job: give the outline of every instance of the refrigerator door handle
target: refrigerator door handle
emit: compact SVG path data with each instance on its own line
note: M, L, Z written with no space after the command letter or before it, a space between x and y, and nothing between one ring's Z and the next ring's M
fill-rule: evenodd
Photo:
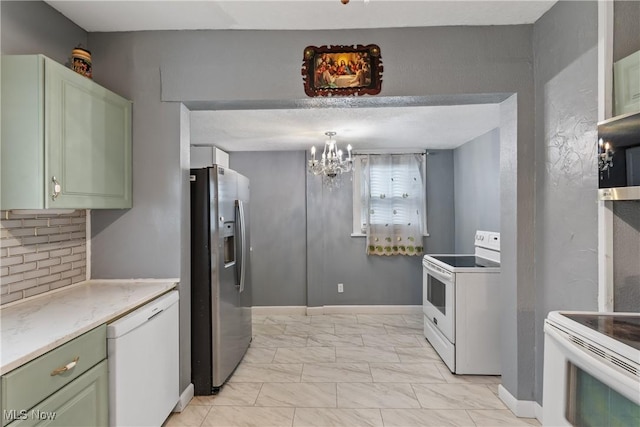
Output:
M236 205L238 209L238 217L240 232L241 251L239 273L239 292L243 292L244 290L246 270L246 227L246 221L243 201L239 200L236 200Z

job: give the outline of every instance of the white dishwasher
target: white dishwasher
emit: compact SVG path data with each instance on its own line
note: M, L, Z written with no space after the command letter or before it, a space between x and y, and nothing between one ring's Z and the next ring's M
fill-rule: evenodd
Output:
M107 328L109 382L109 414L110 426L124 427L131 426L161 426L179 400L179 372L178 303L179 297L177 291L171 291L110 324Z

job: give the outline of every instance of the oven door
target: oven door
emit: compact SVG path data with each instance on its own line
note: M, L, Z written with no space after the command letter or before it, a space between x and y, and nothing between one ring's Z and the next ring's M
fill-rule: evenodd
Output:
M640 425L640 380L636 368L605 348L589 342L545 321L544 331L545 335L543 393L543 424L551 426L587 426Z
M423 310L425 315L434 325L451 343L455 343L455 274L447 271L424 258L423 263Z

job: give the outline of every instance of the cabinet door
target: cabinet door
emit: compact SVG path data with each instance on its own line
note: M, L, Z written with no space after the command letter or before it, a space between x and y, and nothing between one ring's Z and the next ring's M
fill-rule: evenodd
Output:
M45 187L48 191L45 195L47 208L131 208L131 102L96 84L89 79L73 72L49 59L45 59ZM58 183L59 192L57 196L52 196Z
M107 360L103 361L69 384L33 408L16 416L16 420L6 427L31 426L66 427L108 426L108 375Z
M32 407L76 379L107 357L107 350L106 325L103 324L92 330L79 336L68 342L59 346L39 357L13 370L2 376L1 381L2 398L0 399L3 410L15 411ZM53 375L51 374L75 360L75 364L71 369ZM38 383L38 388L32 385Z
M1 88L0 93L1 103L0 132L1 136L0 153L0 203L3 209L41 209L45 207L43 196L49 188L43 181L45 163L43 142L44 138L44 61L38 55L2 55L0 60L1 72Z

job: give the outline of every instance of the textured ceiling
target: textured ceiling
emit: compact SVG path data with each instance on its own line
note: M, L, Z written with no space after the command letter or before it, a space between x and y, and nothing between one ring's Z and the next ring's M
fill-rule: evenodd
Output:
M88 32L96 32L154 30L219 29L298 30L415 27L463 25L509 25L533 23L557 1L539 0L530 1L514 0L483 1L479 0L449 0L443 1L421 0L352 0L345 6L338 0L255 0L251 1L239 0L216 1L212 0L153 1L81 0L69 1L47 0L45 1Z
M191 111L191 144L196 145L214 145L226 151L299 150L309 149L313 145L319 147L324 144L326 131L337 131L336 139L341 147L351 144L356 149L405 148L427 148L431 149L454 148L499 126L499 104L471 105L365 108L285 109L249 110Z

